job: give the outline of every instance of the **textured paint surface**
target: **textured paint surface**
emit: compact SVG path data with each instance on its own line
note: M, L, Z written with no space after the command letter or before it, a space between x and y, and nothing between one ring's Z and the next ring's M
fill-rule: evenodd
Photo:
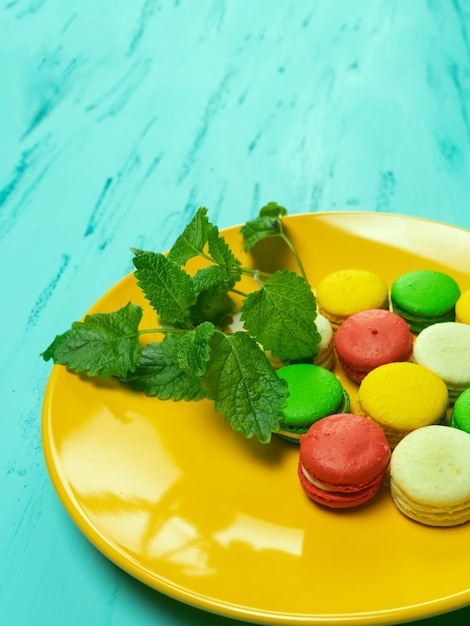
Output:
M426 217L470 228L470 4L465 0L318 1L309 3L213 0L209 1L11 0L0 3L0 268L2 284L0 373L2 417L0 455L2 504L0 518L0 623L5 626L151 625L228 624L234 623L176 603L141 585L107 561L79 533L55 496L44 466L39 432L42 397L50 369L38 356L56 334L82 315L99 296L130 270L130 246L166 250L199 205L208 206L212 220L222 228L252 218L263 204L274 199L294 213L337 210L376 211ZM469 610L425 621L427 625L469 623Z

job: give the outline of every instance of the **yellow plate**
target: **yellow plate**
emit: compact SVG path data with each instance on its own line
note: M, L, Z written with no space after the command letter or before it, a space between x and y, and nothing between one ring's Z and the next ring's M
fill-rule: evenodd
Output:
M160 401L127 390L115 382L103 382L67 373L64 367L54 366L46 391L43 412L43 440L45 456L52 481L67 511L89 540L117 565L150 586L181 601L221 615L259 623L280 624L386 624L422 618L470 604L468 557L470 550L470 526L440 529L419 525L402 516L393 505L386 484L374 500L356 511L327 511L306 499L296 476L297 447L274 436L269 446L236 435L208 403ZM285 217L285 228L301 255L312 287L328 272L347 267L374 269L390 283L399 273L419 268L435 268L451 273L463 289L470 288L470 231L426 220L374 213L325 213ZM297 268L281 239L260 242L255 258L242 255L238 226L224 231L224 236L245 264L271 270L281 267ZM153 316L130 274L103 296L90 312L115 310L131 300L146 307L144 323L153 326ZM345 380L354 407L356 387Z

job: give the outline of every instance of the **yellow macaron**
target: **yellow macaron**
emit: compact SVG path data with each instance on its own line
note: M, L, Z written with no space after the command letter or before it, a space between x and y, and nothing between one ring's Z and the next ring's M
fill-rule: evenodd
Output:
M466 324L470 324L470 288L462 293L457 302L455 308L455 313L456 317L455 321Z
M448 391L445 383L437 374L418 364L409 362L396 362L380 366L370 372L360 384L356 400L358 412L376 422L384 432L392 449L396 446L401 439L415 429L434 424L438 424L444 421L449 403Z
M330 321L334 329L338 328L344 320L356 313L370 309L387 309L389 305L389 298L388 287L385 281L374 272L360 269L343 269L331 273L323 277L318 284L316 290L316 295L318 311Z

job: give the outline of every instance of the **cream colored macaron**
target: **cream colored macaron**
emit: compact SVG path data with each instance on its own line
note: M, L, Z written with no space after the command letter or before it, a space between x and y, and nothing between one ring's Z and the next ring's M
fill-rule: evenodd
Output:
M442 425L432 425L415 430L401 440L392 453L390 468L390 485L392 498L398 509L406 516L423 524L434 526L456 526L470 521L470 435L457 429Z
M321 314L317 314L315 321L316 326L321 338L318 348L318 352L313 361L314 364L327 369L332 370L335 362L334 347L334 334L333 329L328 319ZM230 333L234 333L238 331L245 331L244 325L241 319L241 312L236 312L232 317L231 321L225 330ZM273 357L270 351L266 351L266 355L275 369L277 369L287 364L276 357Z
M414 344L413 357L414 361L436 373L447 385L450 400L454 401L464 390L470 387L470 325L454 322L444 322L434 324L424 329L417 337Z
M334 347L334 334L332 326L328 319L321 314L317 314L315 321L318 333L320 334L321 338L318 348L318 352L314 359L314 364L323 367L332 371L335 362Z

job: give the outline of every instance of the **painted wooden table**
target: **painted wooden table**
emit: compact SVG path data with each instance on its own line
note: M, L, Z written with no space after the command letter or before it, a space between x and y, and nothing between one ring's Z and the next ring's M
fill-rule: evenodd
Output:
M367 211L426 217L470 229L470 4L465 0L361 0L318 0L311 2L144 0L137 2L118 0L4 0L0 6L0 242L2 287L0 376L2 416L0 538L0 622L5 626L120 626L229 624L233 621L182 604L139 583L102 556L75 527L56 496L45 467L40 434L41 405L51 366L38 357L58 331L82 316L96 300L131 269L129 247L167 250L199 205L208 207L213 221L223 228L253 218L263 204L274 199L292 212ZM469 623L470 607L421 622L429 626Z

